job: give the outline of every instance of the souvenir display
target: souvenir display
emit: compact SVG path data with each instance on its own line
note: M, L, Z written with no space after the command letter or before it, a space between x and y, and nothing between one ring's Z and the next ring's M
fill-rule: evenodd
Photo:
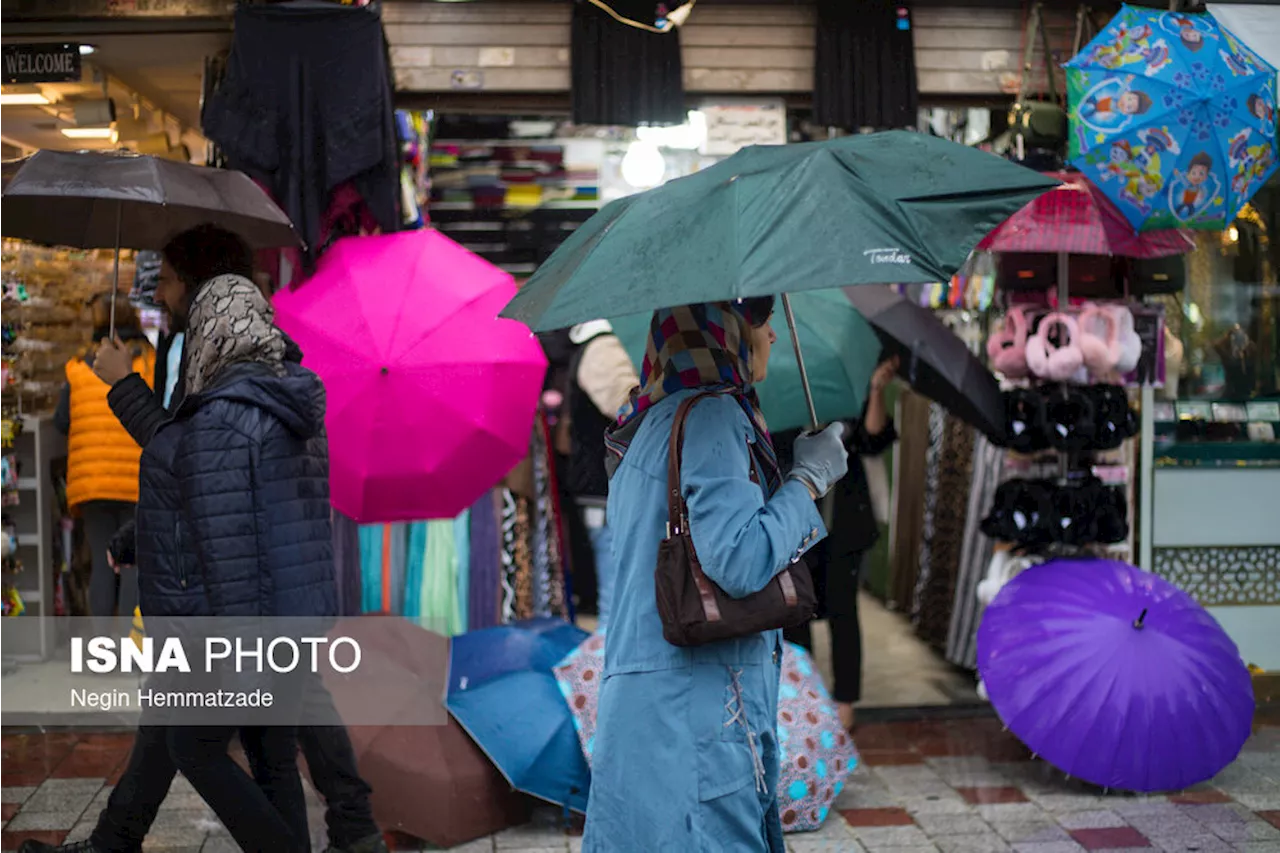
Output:
M1085 302L1081 305L1050 310L1047 306L1022 303L1011 306L1000 324L987 340L987 355L992 369L1006 380L1036 379L1079 384L1122 381L1126 384L1163 384L1166 371L1157 363L1163 359L1163 312L1159 306L1133 305L1117 302Z

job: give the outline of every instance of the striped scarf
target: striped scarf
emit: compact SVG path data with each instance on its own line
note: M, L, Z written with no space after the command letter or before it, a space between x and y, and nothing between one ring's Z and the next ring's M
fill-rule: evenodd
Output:
M768 493L772 494L782 482L773 442L750 380L750 333L753 321L743 304L726 302L693 305L660 310L654 314L640 377L640 385L633 393L630 403L620 412L617 424L606 433L606 448L611 457L608 467L614 469L626 452L646 412L660 401L680 391L693 389L732 393L753 423L758 438L751 447Z

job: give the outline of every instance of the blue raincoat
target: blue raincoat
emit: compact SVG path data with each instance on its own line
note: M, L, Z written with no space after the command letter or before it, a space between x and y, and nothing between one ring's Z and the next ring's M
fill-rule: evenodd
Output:
M782 648L779 630L694 648L678 648L665 642L655 602L654 571L667 520L666 490L669 436L677 406L693 392L681 390L650 408L611 480L608 507L618 571L615 601L606 641L604 678L600 691L584 851L693 852L701 851L785 851L777 798L779 767L776 719ZM689 509L689 526L704 572L728 594L741 598L764 588L777 573L825 536L825 529L807 489L799 482L787 482L770 498L750 478L750 443L756 440L754 428L741 406L729 396L702 400L689 416L683 453L682 488Z

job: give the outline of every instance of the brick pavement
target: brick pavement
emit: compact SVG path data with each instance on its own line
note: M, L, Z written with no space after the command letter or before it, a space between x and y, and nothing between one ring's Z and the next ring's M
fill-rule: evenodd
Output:
M1112 795L1069 780L1033 758L991 718L941 722L885 723L861 725L856 740L865 760L837 803L837 809L820 832L788 837L791 853L998 853L1062 853L1140 851L1175 853L1280 853L1280 726L1260 726L1239 760L1211 782L1171 796ZM49 733L3 735L3 851L15 850L23 838L34 837L56 843L86 837L127 756L130 734ZM185 780L177 780L145 849L173 853L230 853L236 848ZM582 839L564 828L554 810L536 811L534 823L457 849L466 853L578 851ZM311 793L317 846L324 828L319 803ZM401 850L423 849L409 840L396 838Z

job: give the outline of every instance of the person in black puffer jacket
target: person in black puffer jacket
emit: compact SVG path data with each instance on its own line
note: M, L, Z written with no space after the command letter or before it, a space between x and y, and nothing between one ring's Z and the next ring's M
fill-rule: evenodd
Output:
M330 518L324 388L317 375L286 358L286 337L274 326L272 308L255 284L241 276L223 275L204 283L192 302L186 341L185 399L172 419L159 427L145 449L141 464L136 540L141 610L147 617L334 617L337 613ZM245 850L299 851L310 849L305 804L296 762L296 731L288 726L271 726L240 732L255 740L271 782L260 787L235 764L227 750L238 727L173 726L167 734L171 758Z

